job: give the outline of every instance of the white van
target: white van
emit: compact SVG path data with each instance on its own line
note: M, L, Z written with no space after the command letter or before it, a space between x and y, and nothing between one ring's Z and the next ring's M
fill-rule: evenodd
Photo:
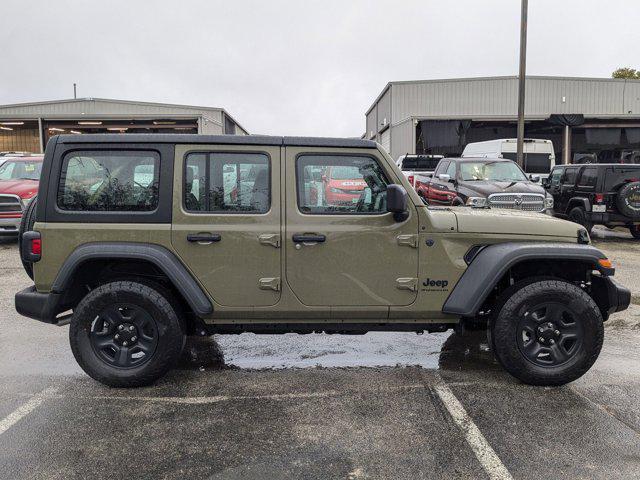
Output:
M555 155L553 145L550 140L536 139L530 139L524 138L524 171L529 175L538 175L543 178L548 177L551 170L555 165ZM481 142L471 143L467 144L462 154L463 157L498 158L506 158L517 162L517 139L512 138L510 139L499 139Z

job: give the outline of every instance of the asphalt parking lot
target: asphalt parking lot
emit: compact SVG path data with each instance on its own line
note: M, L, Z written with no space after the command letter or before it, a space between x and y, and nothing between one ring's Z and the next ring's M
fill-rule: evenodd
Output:
M30 283L21 266L14 240L0 243L0 444L0 479L135 478L211 478L215 479L328 478L358 479L377 478L640 478L640 275L640 244L627 233L596 229L593 241L616 263L617 279L632 289L636 305L608 321L604 350L592 370L577 382L561 388L539 388L522 385L501 370L492 357L483 334L473 333L461 337L450 332L431 335L376 333L363 336L291 335L277 336L227 335L191 344L182 365L154 387L131 390L108 389L90 379L77 367L67 343L68 327L49 326L18 316L13 307L13 294Z

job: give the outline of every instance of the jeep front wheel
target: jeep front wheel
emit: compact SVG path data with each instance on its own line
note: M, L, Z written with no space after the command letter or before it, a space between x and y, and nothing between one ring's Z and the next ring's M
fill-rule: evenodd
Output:
M171 301L154 288L136 282L119 281L101 285L87 294L74 311L69 332L71 348L78 364L89 376L106 385L116 387L133 387L149 385L167 373L178 361L185 339L179 314Z
M640 225L633 225L629 227L629 228L631 235L636 239L640 239Z
M602 346L604 333L603 320L600 310L593 300L584 290L573 284L558 280L545 280L531 283L507 292L492 321L491 330L492 343L497 358L506 370L524 383L535 385L556 386L574 381L588 371L598 357Z

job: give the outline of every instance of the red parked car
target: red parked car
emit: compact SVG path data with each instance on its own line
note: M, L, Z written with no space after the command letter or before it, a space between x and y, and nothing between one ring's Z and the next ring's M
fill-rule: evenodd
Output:
M334 166L328 167L325 174L322 178L324 190L324 197L327 205L350 205L358 202L363 191L367 185L357 167L353 166Z
M43 160L43 156L28 156L24 157L17 157L3 158L4 162L0 166L0 236L9 236L18 234L23 211L31 200L38 192L39 183Z

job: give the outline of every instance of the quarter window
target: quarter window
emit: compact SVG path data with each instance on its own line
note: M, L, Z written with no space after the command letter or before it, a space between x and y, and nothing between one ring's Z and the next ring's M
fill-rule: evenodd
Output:
M257 214L266 213L270 208L270 168L268 155L262 154L239 153L192 153L187 155L185 163L184 188L184 206L187 211L209 213L253 213Z
M307 214L377 214L386 213L386 188L389 183L380 165L372 157L339 155L300 155L296 164L298 203L300 211Z
M63 161L57 202L60 209L74 211L151 211L156 209L158 204L159 156L156 152L142 151L86 151L69 153Z

